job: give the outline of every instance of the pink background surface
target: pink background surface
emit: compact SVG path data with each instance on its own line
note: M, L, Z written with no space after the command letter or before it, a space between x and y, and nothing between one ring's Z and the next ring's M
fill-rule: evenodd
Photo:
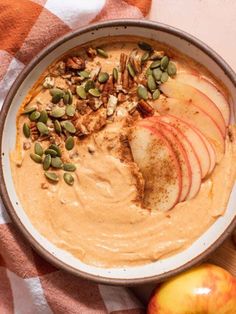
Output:
M206 43L224 58L232 68L236 71L236 0L153 0L151 11L149 15L149 19L168 24L183 30L195 36Z

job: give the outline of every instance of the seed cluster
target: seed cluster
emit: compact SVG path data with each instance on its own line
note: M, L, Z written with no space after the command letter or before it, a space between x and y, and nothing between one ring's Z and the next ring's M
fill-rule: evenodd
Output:
M63 140L65 148L69 151L73 149L75 143L74 138L88 135L99 130L106 125L106 120L110 120L114 117L118 106L122 103L130 115L137 111L142 116L152 115L154 112L151 102L159 97L161 93L159 89L159 85L167 81L169 77L173 77L176 73L176 66L163 51L155 51L148 43L142 42L138 42L138 48L132 50L129 56L121 52L119 66L113 68L112 73L103 72L101 64L99 60L91 71L87 67L88 62L92 61L95 57L107 59L109 55L104 49L88 47L86 50L87 57L77 56L70 56L65 59L60 61L49 71L50 75L45 78L42 84L43 88L49 90L51 97L51 101L43 110L39 110L39 107L32 105L26 106L22 114L28 116L28 121L23 124L23 133L26 138L30 138L34 141L48 141L52 143L44 151L40 143L35 143L34 152L29 156L37 163L42 163L46 178L53 182L58 182L59 178L57 174L47 170L54 169L64 169L64 171L75 171L75 165L68 163L63 163L61 156L60 145L56 145L55 141L50 141L56 136ZM102 116L97 119L97 123L89 124L81 123L79 118L91 114L91 112L99 112L100 107L106 110L106 114L105 118ZM64 79L68 86L65 90L55 85L56 77L60 77ZM66 172L63 177L67 184L72 185L74 181L73 175ZM144 51L141 56L138 49Z

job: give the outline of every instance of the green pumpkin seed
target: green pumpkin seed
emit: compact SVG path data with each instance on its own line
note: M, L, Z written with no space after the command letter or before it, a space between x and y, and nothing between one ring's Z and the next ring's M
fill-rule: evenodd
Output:
M58 169L62 168L63 164L63 163L60 157L55 157L51 159L51 166L54 168L58 168Z
M64 171L68 171L72 172L76 170L76 166L72 163L64 163L63 167Z
M60 134L62 131L61 125L59 121L57 120L55 120L54 123L54 128L57 134Z
M87 97L85 88L81 85L80 85L76 87L76 92L78 96L82 99L86 99L86 97Z
M42 147L40 143L35 143L34 150L35 154L40 155L38 156L42 156L44 152Z
M90 92L88 93L95 97L99 97L101 95L100 91L96 88L92 88L94 89L91 89L87 92Z
M60 157L62 156L61 150L60 150L59 146L55 144L51 144L49 147L49 149L51 149L57 152L57 156Z
M150 53L151 52L148 51L144 52L144 53L141 58L141 62L143 63L147 61L149 59Z
M150 66L146 71L146 74L145 74L147 78L149 74L150 75L151 75L153 71L152 70L151 68L150 70Z
M161 82L164 83L168 80L169 77L167 72L163 72L161 78Z
M138 97L142 99L147 100L148 96L148 92L146 88L147 87L145 87L141 85L139 85L137 89L137 93Z
M152 92L157 88L155 80L153 76L154 75L149 75L147 79L147 84L150 91Z
M113 68L113 73L112 71L113 79L116 83L118 80L118 72L117 68Z
M44 159L43 164L43 168L44 170L48 170L49 169L51 164L51 160L52 158L50 154L47 154Z
M67 105L66 110L66 114L71 117L73 117L75 113L75 106L73 105Z
M83 70L85 71L80 71L79 74L80 76L86 79L90 77L90 72Z
M74 183L74 177L69 173L64 173L63 177L65 182L69 185L72 186Z
M160 66L161 62L161 60L155 60L157 61L153 61L150 66L151 69L154 69Z
M29 114L37 110L36 109L35 107L27 107L23 109L25 110L21 113L24 114Z
M65 146L67 150L72 150L74 146L74 138L71 136L70 136L66 139L65 144Z
M95 88L95 84L93 80L88 80L86 83L84 88L87 93L90 89L91 89Z
M40 116L38 120L40 122L44 122L42 123L46 124L48 120L48 115L46 111L44 110L42 110L40 114Z
M101 48L97 48L96 50L99 56L100 56L104 58L108 58L108 53L102 49Z
M46 149L44 153L46 154L44 155L51 155L51 157L56 157L58 155L57 151L51 148L47 148L49 149Z
M163 70L167 69L167 67L169 63L169 58L166 56L164 56L161 60L161 69Z
M50 181L57 182L59 181L59 177L56 173L50 172L46 172L44 173L46 178L50 180Z
M71 133L75 133L76 131L75 127L72 122L68 121L65 121L61 122L62 127L68 132Z
M40 116L40 112L36 111L35 111L31 113L29 117L30 121L37 121L38 120Z
M64 107L60 107L56 106L57 107L54 107L50 113L50 117L51 116L55 118L60 118L65 115L65 109Z
M69 102L69 94L65 93L63 97L63 101L66 106Z
M154 69L152 73L154 78L155 78L156 81L160 81L161 79L162 73L163 73L161 69L157 68L155 69Z
M101 83L105 83L108 79L109 78L109 74L106 72L100 72L98 77L98 81Z
M30 129L28 124L26 123L24 123L23 126L23 133L26 138L29 138L30 136Z
M134 78L135 76L135 72L131 64L129 63L128 62L127 68L130 75L130 76Z
M168 66L167 67L167 72L170 77L176 76L175 75L177 71L176 65L172 62L169 62Z
M73 97L72 93L70 89L69 90L68 88L67 93L69 96L69 100L68 104L72 104L73 102Z
M55 104L59 102L64 96L64 91L58 88L54 88L50 90L50 94L52 95L52 102Z
M37 122L37 128L40 133L40 134L44 135L48 135L49 131L48 127L46 126L47 125L41 122Z
M152 96L153 100L155 100L159 98L160 96L160 92L157 88L153 93Z
M138 43L139 48L145 51L152 51L153 49L149 44L141 41Z
M70 90L67 90L64 95L63 97L63 101L65 105L70 104L72 104L73 100L73 96Z
M34 153L31 153L30 156L33 161L37 163L42 163L42 157Z

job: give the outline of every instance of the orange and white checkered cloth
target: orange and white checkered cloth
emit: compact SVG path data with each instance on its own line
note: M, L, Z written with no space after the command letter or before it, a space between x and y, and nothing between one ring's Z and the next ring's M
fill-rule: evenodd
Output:
M129 290L125 288L100 285L78 278L55 268L45 261L34 252L12 223L4 207L0 201L0 314L49 314L53 313L90 314L114 313L119 314L138 314L144 312L141 305L135 298ZM115 18L145 18L150 8L151 0L24 0L0 0L0 108L9 89L18 74L31 59L44 47L56 38L83 25L100 20Z

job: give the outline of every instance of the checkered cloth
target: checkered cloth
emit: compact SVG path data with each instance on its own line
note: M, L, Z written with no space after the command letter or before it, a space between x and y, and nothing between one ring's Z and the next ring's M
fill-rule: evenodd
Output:
M19 314L80 313L97 313L136 314L144 312L141 305L128 289L95 284L71 275L53 267L36 254L18 232L8 216L4 207L0 202L0 314L6 314L15 313ZM80 26L93 22L111 18L142 18L147 15L152 0L27 0L0 0L0 108L9 89L18 74L31 59L44 47L56 38Z

